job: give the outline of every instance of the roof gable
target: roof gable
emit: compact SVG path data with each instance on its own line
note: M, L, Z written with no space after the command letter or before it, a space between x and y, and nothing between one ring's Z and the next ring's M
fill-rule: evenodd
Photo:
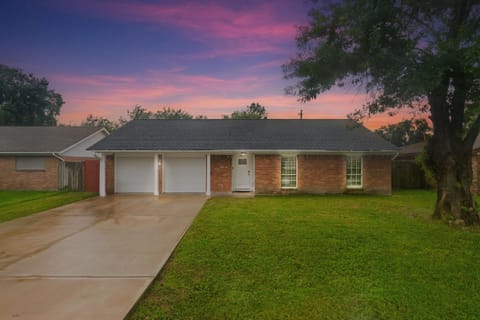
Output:
M93 134L104 129L97 127L56 127L38 126L34 127L8 126L0 126L0 153L55 153L60 152L75 144Z
M398 148L362 126L355 125L352 121L343 119L339 120L326 119L318 120L220 120L133 120L89 149L102 151L115 150L162 150L166 151L237 150L277 150L334 151L395 152Z

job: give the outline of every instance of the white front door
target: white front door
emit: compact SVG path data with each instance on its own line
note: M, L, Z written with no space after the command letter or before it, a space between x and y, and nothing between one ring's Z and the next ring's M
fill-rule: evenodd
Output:
M240 153L242 154L237 154L232 157L233 165L233 191L252 191L253 172L252 155L250 154Z

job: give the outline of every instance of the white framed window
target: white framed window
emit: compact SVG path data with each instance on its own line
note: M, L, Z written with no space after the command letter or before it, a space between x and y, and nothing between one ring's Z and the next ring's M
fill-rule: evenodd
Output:
M362 158L358 156L348 156L346 159L346 184L347 188L362 188L363 181Z
M39 157L17 157L16 160L16 170L19 171L30 171L41 170L45 170L45 158Z
M297 188L297 161L296 156L282 156L281 159L281 189L293 189Z

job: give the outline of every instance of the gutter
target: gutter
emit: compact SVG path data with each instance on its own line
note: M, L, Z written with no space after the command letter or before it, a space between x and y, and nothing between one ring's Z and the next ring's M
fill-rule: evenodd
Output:
M58 154L54 152L52 152L52 156L58 159L63 162L65 162L65 159L63 158Z

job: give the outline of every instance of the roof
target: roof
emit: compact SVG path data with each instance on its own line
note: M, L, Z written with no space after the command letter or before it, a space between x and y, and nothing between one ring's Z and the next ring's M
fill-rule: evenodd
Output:
M99 131L103 131L103 128L95 127L59 127L37 126L0 126L0 153L55 153L60 152L78 142Z
M235 150L267 150L343 151L395 152L399 149L364 127L356 125L350 120L324 119L318 120L136 120L130 122L88 149L102 151L160 150L168 151Z
M424 142L420 142L408 145L402 146L399 153L402 154L418 154L422 152L426 144L425 140Z

